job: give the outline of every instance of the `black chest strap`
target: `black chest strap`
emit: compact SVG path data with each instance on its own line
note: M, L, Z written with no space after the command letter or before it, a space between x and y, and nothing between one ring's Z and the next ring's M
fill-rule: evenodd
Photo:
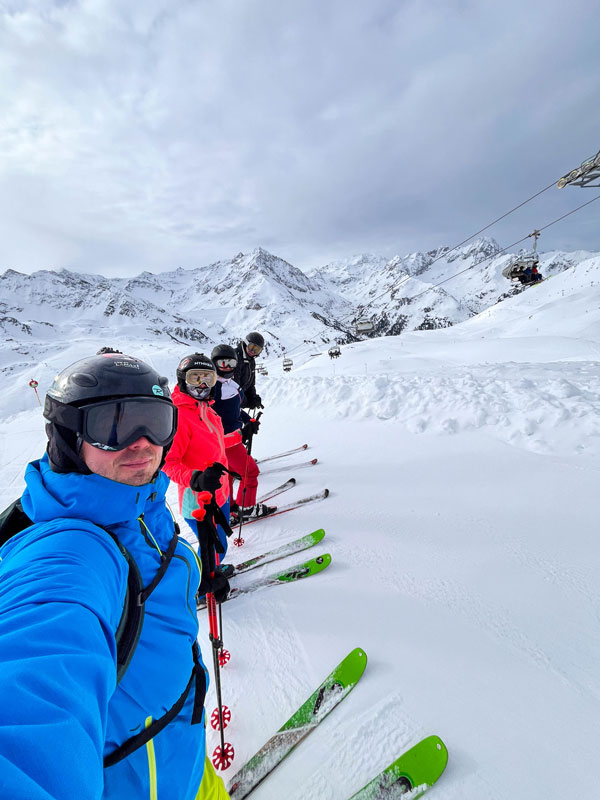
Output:
M135 751L146 744L166 727L181 711L192 688L195 689L194 705L191 723L193 725L201 722L206 692L206 675L199 658L199 646L195 641L192 647L194 664L190 678L182 694L172 707L163 715L138 733L127 740L109 755L104 758L104 768L110 767L126 758Z

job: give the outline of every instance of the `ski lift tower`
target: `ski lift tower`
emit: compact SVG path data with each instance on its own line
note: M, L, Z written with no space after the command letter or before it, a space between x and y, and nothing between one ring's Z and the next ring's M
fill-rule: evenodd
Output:
M596 155L585 160L581 165L564 176L557 182L557 187L561 189L568 185L591 188L600 188L600 150Z

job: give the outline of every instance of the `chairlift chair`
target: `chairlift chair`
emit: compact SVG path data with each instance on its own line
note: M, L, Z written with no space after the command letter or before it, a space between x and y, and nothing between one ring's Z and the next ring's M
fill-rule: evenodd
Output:
M287 372L289 372L291 369L293 365L293 360L289 358L284 358L283 361L283 370Z
M341 355L341 351L339 347L340 346L333 346L328 350L328 354L331 359L336 358L337 358Z
M539 255L537 252L537 241L540 235L540 231L536 230L528 236L534 237L534 245L532 250L528 252L521 250L517 257L512 259L510 263L502 270L502 275L508 279L514 281L518 281L522 284L526 284L535 283L543 279L540 273L532 276L532 270L537 268L539 264Z
M366 318L357 320L355 327L356 334L363 334L372 332L374 329L374 325L372 321Z

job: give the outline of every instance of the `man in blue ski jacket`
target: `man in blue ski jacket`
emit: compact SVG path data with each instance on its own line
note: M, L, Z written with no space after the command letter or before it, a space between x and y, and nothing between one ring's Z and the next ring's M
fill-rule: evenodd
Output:
M44 412L48 442L46 456L28 465L22 509L34 524L14 534L0 550L0 797L9 800L160 800L223 800L229 796L206 756L203 706L208 679L197 642L196 594L202 574L195 551L182 538L164 500L169 480L160 469L176 431L177 415L166 381L143 361L114 352L82 359L57 375L46 397ZM204 490L214 491L209 472Z

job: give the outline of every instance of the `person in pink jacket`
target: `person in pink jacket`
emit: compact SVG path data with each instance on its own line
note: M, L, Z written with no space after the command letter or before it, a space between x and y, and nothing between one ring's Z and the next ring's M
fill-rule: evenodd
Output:
M210 358L200 353L195 353L183 358L177 369L177 387L173 390L172 399L178 410L177 432L166 458L163 471L177 484L180 510L187 523L198 537L203 565L203 574L200 595L212 590L218 600L223 594L221 587L227 592L226 581L220 569L215 569L227 551L227 535L229 516L229 481L226 469L227 465L226 447L241 441L241 433L237 431L225 436L221 419L212 408L211 394L217 377L214 365ZM215 527L219 538L207 542L205 526L199 526L197 521L203 518L203 510L213 498L224 516L223 522ZM209 577L213 572L215 578L211 584ZM221 558L215 559L215 549Z

